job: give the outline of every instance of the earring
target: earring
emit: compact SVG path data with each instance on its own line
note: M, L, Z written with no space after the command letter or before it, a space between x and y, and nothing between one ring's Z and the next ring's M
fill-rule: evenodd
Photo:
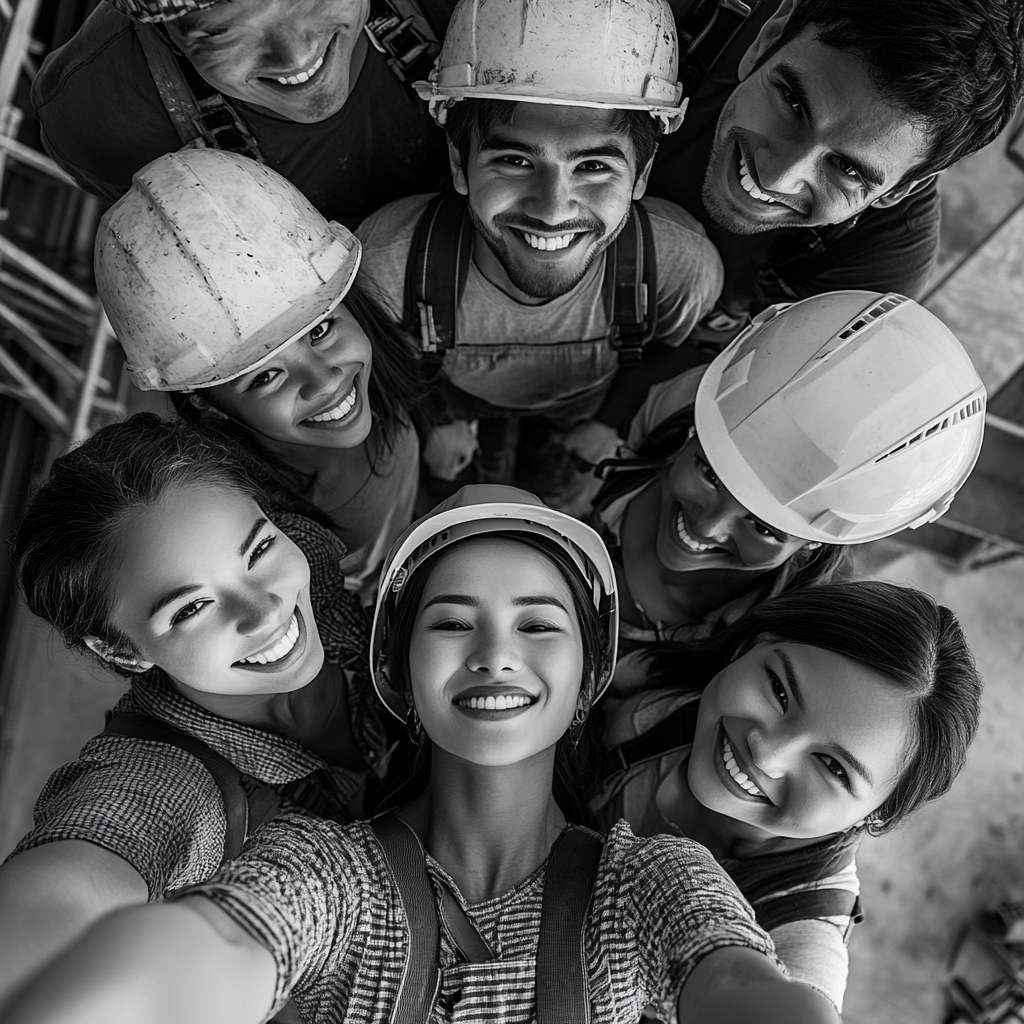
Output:
M422 724L414 706L410 706L406 718L406 724L408 733L411 740L417 746L421 743L424 735Z
M584 705L577 705L569 730L570 739L573 747L577 746L582 735L583 729L589 714L589 707Z

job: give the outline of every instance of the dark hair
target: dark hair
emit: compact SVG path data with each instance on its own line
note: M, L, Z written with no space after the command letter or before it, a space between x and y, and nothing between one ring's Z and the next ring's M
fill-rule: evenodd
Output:
M411 425L422 438L430 426L426 413L427 384L409 337L385 311L377 298L357 281L346 294L342 302L371 342L373 353L373 365L368 384L369 402L373 418L371 437L377 442L377 458L391 453L399 430ZM295 511L330 526L323 513L313 508L306 499L316 482L274 456L260 440L258 433L231 419L213 418L187 393L171 393L171 402L180 415L191 422L200 422L245 448L249 456L263 464L271 471L276 498L295 507ZM215 400L203 389L200 393L204 402L216 406Z
M595 500L595 507L602 508L618 497L621 490L634 488L640 481L639 473L646 467L652 475L657 472L663 462L677 454L685 444L689 430L694 426L694 411L691 405L680 410L656 426L637 449L635 459L624 460L621 465L624 472L618 474L614 465L606 477L606 483ZM765 593L774 596L793 589L829 582L846 569L848 558L848 546L824 544L817 548L802 548L777 568L758 578L758 584Z
M444 126L448 140L458 151L464 168L468 165L474 128L479 139L483 139L495 123L510 124L520 103L516 101L489 99L467 99L455 103L448 108L446 121ZM640 174L656 152L662 131L661 123L644 110L615 110L611 127L615 132L626 135L632 143L637 158L636 175Z
M982 683L962 629L953 613L919 590L878 581L838 582L796 590L764 602L710 640L695 646L663 645L649 661L651 685L678 685L682 677L687 688L703 689L728 662L744 654L764 638L821 648L857 661L888 677L914 700L913 730L899 779L892 793L873 814L866 831L874 835L889 831L921 805L946 793L966 763L967 753L978 729Z
M930 146L923 162L903 179L921 178L945 168L991 142L1011 119L1024 91L1024 7L1019 0L817 0L799 0L779 36L758 62L760 66L806 28L812 25L819 43L836 49L855 51L865 62L873 84L889 102L930 134Z
M607 661L610 640L593 603L590 592L573 560L560 545L542 536L512 531L498 531L466 538L449 545L410 576L390 623L386 656L391 686L411 699L411 682L409 668L409 652L414 624L426 585L433 571L453 551L474 540L496 538L512 540L526 545L542 553L556 566L569 589L581 634L583 654L582 686L589 686L591 692L583 697L588 707L593 698L593 686ZM569 819L582 824L589 824L589 817L580 798L586 788L588 779L587 766L589 741L575 745L567 732L557 743L553 789L556 801ZM428 755L422 754L410 773L423 785L426 781L425 770L429 762ZM414 785L406 781L402 787L404 793Z
M84 637L95 636L111 645L116 655L131 659L137 653L131 639L114 627L110 620L112 604L108 575L123 531L137 511L155 503L169 486L207 483L249 496L265 509L269 507L261 483L243 468L233 447L196 426L179 421L167 422L150 413L139 413L104 428L54 461L48 478L32 498L16 530L12 545L12 559L29 610L54 625L69 647L85 650ZM103 663L118 671L116 662Z

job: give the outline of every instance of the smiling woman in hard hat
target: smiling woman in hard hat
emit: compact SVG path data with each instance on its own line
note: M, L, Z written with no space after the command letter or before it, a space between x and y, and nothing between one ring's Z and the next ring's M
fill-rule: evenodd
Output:
M595 505L617 564L623 598L621 635L626 649L664 641L695 641L713 634L771 595L833 576L843 549L932 521L944 513L979 456L986 391L963 347L939 319L903 296L851 291L830 293L765 311L712 363L655 386L632 424L624 457L608 464L607 481Z
M349 550L342 567L348 585L371 600L380 563L393 538L411 521L418 482L419 444L415 427L421 425L423 385L408 341L356 283L361 244L346 228L319 215L295 187L271 169L239 155L212 150L185 150L159 158L135 175L132 188L103 218L97 235L95 265L98 292L125 354L130 378L142 389L176 393L177 407L187 417L215 424L238 440L271 471L278 488L328 522Z
M615 578L608 554L594 530L511 487L466 487L401 537L385 565L373 633L373 677L383 704L417 737L429 768L393 813L347 826L282 817L264 827L238 860L170 903L119 911L96 925L0 1013L3 1024L205 1024L259 1024L291 993L305 1020L426 1024L635 1024L644 1005L657 995L671 1002L690 1024L833 1024L837 1017L820 994L785 979L748 905L705 849L688 839L666 836L638 840L624 821L605 836L572 825L556 771L570 766L593 702L608 683L615 660Z

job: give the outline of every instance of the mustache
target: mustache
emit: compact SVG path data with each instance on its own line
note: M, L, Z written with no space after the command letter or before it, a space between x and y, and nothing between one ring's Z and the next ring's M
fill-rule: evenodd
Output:
M604 233L604 225L597 221L592 221L579 218L566 221L555 226L528 216L517 214L498 214L492 220L492 224L496 227L507 227L539 233L564 234L571 232L585 231L594 232L599 239Z

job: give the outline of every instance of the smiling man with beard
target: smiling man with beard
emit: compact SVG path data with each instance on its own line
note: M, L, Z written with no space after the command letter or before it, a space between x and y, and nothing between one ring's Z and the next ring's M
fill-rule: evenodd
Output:
M132 175L144 165L199 135L210 145L257 156L294 183L326 218L353 224L386 202L437 185L447 172L446 150L420 100L395 67L409 79L426 71L453 8L452 0L277 0L111 0L100 4L75 36L46 59L31 93L47 151L85 190L114 201L131 186ZM407 15L415 16L411 26L392 36L396 26Z
M582 454L591 433L599 442L615 432L598 424L622 369L638 359L644 341L678 347L714 301L721 286L721 262L696 221L672 202L641 200L660 135L677 127L683 110L673 18L664 0L564 0L552 5L511 1L499 3L466 2L453 17L436 70L421 90L447 134L454 192L401 199L368 218L357 231L364 245L362 271L396 315L421 336L423 350L439 363L449 423L435 431L426 452L428 466L441 478L452 478L470 459L477 439L472 423L480 420L485 475L509 483L514 471L503 434L488 433L487 425L529 417L539 433L520 435L520 481L542 492L551 477L523 477L523 450L546 457L539 442L551 426ZM525 471L535 474L539 461L531 457Z
M736 334L747 318L769 305L841 289L892 290L915 298L923 293L938 248L939 200L935 174L992 141L1012 117L1024 84L1020 0L762 0L716 59L704 58L710 69L695 83L683 129L661 147L650 177L649 193L676 201L700 220L723 257L726 277L720 304L697 331L701 340L725 342Z

